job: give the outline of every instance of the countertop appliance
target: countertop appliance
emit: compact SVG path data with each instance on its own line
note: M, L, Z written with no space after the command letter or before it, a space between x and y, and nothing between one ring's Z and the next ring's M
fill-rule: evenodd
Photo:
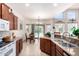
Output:
M0 31L9 31L9 21L8 21L1 19L0 20Z

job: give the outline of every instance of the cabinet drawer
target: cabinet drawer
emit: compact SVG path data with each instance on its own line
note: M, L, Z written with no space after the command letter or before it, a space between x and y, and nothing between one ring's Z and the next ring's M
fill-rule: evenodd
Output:
M63 56L63 54L61 54L57 49L56 51L56 56Z
M60 53L63 53L63 49L61 48L57 45L56 44L56 48L59 52L60 50Z

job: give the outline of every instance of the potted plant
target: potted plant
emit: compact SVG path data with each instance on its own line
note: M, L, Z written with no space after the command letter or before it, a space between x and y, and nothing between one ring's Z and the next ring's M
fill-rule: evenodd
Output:
M75 28L74 26L73 31L72 33L79 38L79 28Z
M48 31L45 35L45 36L50 37L51 37L51 33L49 32Z

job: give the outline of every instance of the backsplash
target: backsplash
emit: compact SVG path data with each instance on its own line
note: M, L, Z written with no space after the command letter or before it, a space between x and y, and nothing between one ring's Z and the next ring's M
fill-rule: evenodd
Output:
M0 37L9 36L11 36L11 32L7 31L0 31Z

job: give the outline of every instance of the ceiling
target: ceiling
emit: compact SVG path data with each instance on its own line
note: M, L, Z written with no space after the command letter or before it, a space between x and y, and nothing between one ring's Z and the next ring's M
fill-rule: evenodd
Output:
M69 8L71 9L79 9L79 3L76 3Z
M25 6L25 3L7 3L7 5L8 5L14 10L26 18L33 19L39 19L37 18L43 19L47 19L54 18L52 17L59 13L64 11L69 8L69 7L73 5L73 4L68 3L70 4L64 3L58 3L58 6L53 6L53 4L51 3L30 3L30 6L28 7ZM79 6L78 5L78 7L79 7Z

